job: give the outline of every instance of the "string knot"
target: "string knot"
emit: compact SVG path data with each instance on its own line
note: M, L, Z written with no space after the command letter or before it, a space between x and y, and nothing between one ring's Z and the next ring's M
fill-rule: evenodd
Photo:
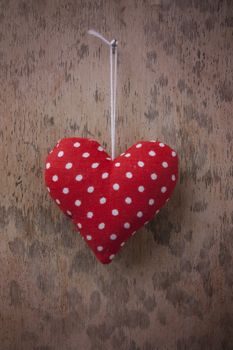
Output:
M111 41L112 51L114 55L118 44L118 41L115 39L114 39Z

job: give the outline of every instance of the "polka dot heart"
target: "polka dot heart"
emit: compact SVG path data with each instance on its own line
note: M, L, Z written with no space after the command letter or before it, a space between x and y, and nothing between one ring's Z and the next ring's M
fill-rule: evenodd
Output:
M152 141L141 141L131 147L123 154L112 161L109 156L96 140L81 138L67 138L61 140L47 157L45 167L45 181L49 194L62 211L72 219L77 229L96 256L103 263L109 263L129 238L142 226L154 217L165 204L170 197L175 187L178 176L178 158L176 152L164 143Z

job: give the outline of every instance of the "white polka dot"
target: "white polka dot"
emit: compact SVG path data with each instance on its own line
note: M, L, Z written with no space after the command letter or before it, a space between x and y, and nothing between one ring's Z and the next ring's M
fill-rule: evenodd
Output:
M90 235L86 235L86 239L88 240L92 240L92 236Z
M131 204L132 203L132 199L130 197L126 197L125 200L125 201L127 204Z
M84 177L80 174L76 176L75 179L77 181L81 181L83 178Z
M73 165L72 163L67 163L65 166L66 169L71 169Z
M87 158L91 155L87 152L84 152L82 155L83 158Z
M140 211L138 212L137 213L137 217L141 218L143 215L144 214Z
M165 168L169 167L168 166L168 163L166 162L162 162L162 166Z
M88 194L89 193L93 193L94 191L94 187L93 186L89 186L87 189Z
M165 146L164 143L159 143L160 148L161 147L164 147Z
M57 182L58 181L58 177L59 176L55 175L52 177L53 182Z
M125 152L124 152L119 155L121 156L125 155Z
M50 163L46 163L46 169L49 169L51 165Z
M102 146L100 146L96 149L98 149L98 151L103 151L104 150Z
M122 242L120 245L122 248L125 244L125 242Z
M99 163L94 163L90 166L94 169L97 168L99 165Z
M76 200L75 202L75 206L80 206L81 205L81 201L80 200Z
M126 175L127 178L131 179L133 176L134 175L130 172L127 172Z
M161 192L164 193L168 190L167 189L164 185L162 188L161 186Z
M99 251L103 251L103 247L102 246L98 246L97 249Z
M100 223L98 226L99 229L101 230L105 228L105 224L104 223Z
M111 260L116 256L113 254L111 254L109 257L110 261Z
M144 167L144 162L142 161L138 161L138 166L140 167Z
M113 209L112 211L112 215L115 216L116 216L120 213L119 212L117 209Z
M92 218L94 214L92 213L94 212L88 212L87 214L87 218Z
M144 186L139 186L138 189L139 192L144 192L145 189Z
M157 214L161 211L159 210L157 210L156 213Z
M108 161L113 160L109 157L106 157L106 160L110 160Z
M130 227L130 223L126 222L125 224L124 222L124 227L125 229L129 229Z
M115 167L120 167L120 163L118 161L116 164L115 162Z
M56 203L59 204L60 204L60 200L58 199L56 199Z
M106 172L105 171L102 175L102 179L104 179L108 178L109 174Z
M131 154L130 153L126 153L125 156L126 158L127 156L127 158L131 156Z
M69 188L63 188L63 192L64 194L68 194L69 192Z
M82 224L81 223L77 223L78 228L82 229L80 228L82 228Z
M48 186L47 188L48 192L50 192L50 188Z
M100 204L105 204L106 203L106 199L107 198L103 197L101 198L100 199Z
M59 151L58 154L58 156L59 158L63 156L64 154L64 152L63 151Z
M156 173L152 173L151 175L151 179L154 180L158 179L157 178L157 174Z
M142 147L142 144L140 143L136 145L136 148L138 148Z
M151 156L155 156L157 154L155 152L151 150L151 152L150 150L148 154Z
M149 199L149 202L148 202L151 207L154 203L155 202L154 199Z
M173 174L171 177L172 181L175 181L176 180L176 176Z
M67 209L67 214L70 215L72 215L72 213L68 210Z
M117 236L116 234L111 234L110 239L112 240L116 240Z
M175 157L176 156L176 152L174 151L172 151L171 155L172 153L172 157Z
M119 190L120 187L119 184L115 183L113 186L114 191L115 190Z
M76 148L80 147L80 143L78 142L76 142L72 145Z

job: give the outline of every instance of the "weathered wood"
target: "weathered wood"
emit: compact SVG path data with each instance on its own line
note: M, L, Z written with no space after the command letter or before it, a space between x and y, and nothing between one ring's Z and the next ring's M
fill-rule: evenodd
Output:
M231 349L233 340L232 294L233 278L232 186L233 122L232 116L233 98L233 4L231 0L215 0L95 1L1 0L0 5L0 59L1 171L0 318L0 348L5 350L98 349L150 350L155 349ZM171 200L155 220L135 235L108 267L98 263L74 229L71 223L58 210L47 194L43 180L43 168L46 155L59 138L73 136L92 137L98 139L110 150L109 85L108 49L100 42L85 33L90 27L98 30L110 39L115 36L119 42L118 90L117 103L117 154L122 152L139 139L158 139L169 144L177 150L180 158L180 181Z

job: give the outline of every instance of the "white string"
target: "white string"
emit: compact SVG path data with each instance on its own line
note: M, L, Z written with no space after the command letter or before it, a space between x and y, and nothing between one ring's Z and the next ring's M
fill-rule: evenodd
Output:
M116 113L116 102L117 80L117 41L114 39L110 42L99 33L94 30L88 30L88 33L95 36L99 38L110 47L110 95L111 117L111 156L113 160L115 157L115 135ZM114 66L113 63L113 54L114 56Z
M104 42L110 46L111 44L111 42L110 42L99 33L94 30L90 29L89 31L88 29L88 33L95 36L99 38Z

